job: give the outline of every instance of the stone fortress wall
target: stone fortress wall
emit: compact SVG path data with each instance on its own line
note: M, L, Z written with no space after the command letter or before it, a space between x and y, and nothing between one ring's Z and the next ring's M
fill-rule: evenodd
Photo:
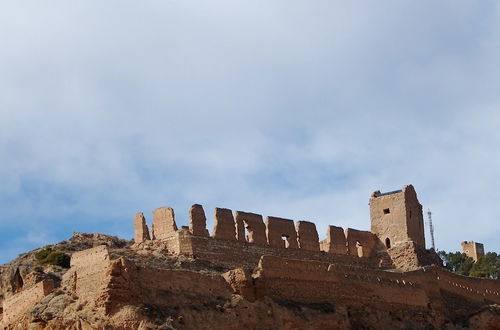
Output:
M214 212L214 227L211 237L206 228L206 217L202 205L194 204L189 211L189 227L183 227L177 230L173 209L169 207L158 208L154 212L152 228L150 237L157 237L161 235L163 241L167 243L169 250L176 253L203 258L214 259L218 262L228 261L241 262L243 256L252 261L251 264L253 268L263 254L288 256L301 259L306 258L330 260L328 254L335 254L337 258L356 263L351 257L367 259L376 256L377 240L375 235L370 232L357 230L349 228L345 230L339 227L331 226L327 229L326 239L320 242L315 223L304 221L295 221L288 219L268 216L265 220L260 214L238 211L234 212L224 208L216 208ZM138 213L135 217L134 223L136 244L147 242L148 235L144 234L148 227L142 213ZM366 260L360 262L365 264L370 262Z
M33 286L25 289L18 293L10 297L6 298L3 302L3 317L2 321L6 324L16 319L19 315L23 313L27 310L32 307L41 299L53 291L54 287L54 281L46 279L39 282Z

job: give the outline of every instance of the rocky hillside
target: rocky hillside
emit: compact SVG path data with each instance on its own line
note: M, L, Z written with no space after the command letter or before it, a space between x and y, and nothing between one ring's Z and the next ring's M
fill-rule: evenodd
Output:
M5 298L20 290L24 287L28 287L36 283L45 278L49 278L54 280L57 286L60 284L62 276L67 269L63 267L51 265L43 265L38 262L35 257L36 253L44 249L50 248L56 251L60 251L70 256L76 251L80 251L104 244L113 249L118 249L130 246L132 242L121 239L115 236L93 233L93 234L75 232L69 240L63 241L56 244L42 247L22 254L18 257L5 265L0 266L0 303Z

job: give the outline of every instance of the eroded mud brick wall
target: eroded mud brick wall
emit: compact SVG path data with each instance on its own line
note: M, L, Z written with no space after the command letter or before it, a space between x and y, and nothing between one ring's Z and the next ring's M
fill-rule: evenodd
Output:
M179 230L170 232L168 236L160 239L166 244L169 251L194 257L207 259L217 263L231 266L241 266L252 268L256 266L260 257L264 255L287 256L292 258L330 261L335 259L335 262L361 264L371 268L378 264L378 260L360 260L359 255L367 259L372 255L373 235L361 232L352 239L354 246L352 256L348 255L347 242L342 228L333 226L329 228L327 240L322 243L323 248L321 250L317 231L314 222L300 221L296 223L292 220L274 217L268 217L265 224L260 214L238 211L233 213L230 209L216 208L213 237L206 236L206 218L202 205L193 205L190 211L190 228L184 226ZM173 219L173 211L167 211L172 214L171 219Z
M348 228L345 232L348 250L348 254L355 256L362 257L371 257L375 255L376 251L376 236L370 232L366 231L362 231Z
M189 211L189 230L193 235L197 236L208 237L209 235L208 231L206 228L206 218L204 210L202 206L198 204L194 204Z
M229 298L232 291L229 285L221 275L213 275L183 270L174 270L143 268L139 268L137 272L138 283L135 287L140 293L141 303L164 306L194 305L198 303L208 302L213 302L217 296ZM174 294L176 298L173 301L172 297ZM193 299L194 295L197 299Z
M425 247L422 206L417 199L417 195L412 185L407 185L401 190L386 193L374 192L371 197L369 202L370 206L371 232L377 235L381 242L388 248L407 241L413 241L421 247Z
M292 220L269 216L266 219L266 231L268 243L271 247L282 248L298 249L297 235L294 224L294 221Z
M143 214L144 213L137 213L134 218L134 239L135 243L138 243L143 242L150 239L149 230L146 224L146 220Z
M235 218L237 229L237 235L238 241L253 243L261 245L267 245L266 228L263 219L262 215L258 214L239 211L235 211ZM244 235L246 231L249 235Z
M340 254L347 254L347 244L345 234L343 228L335 226L330 225L327 230L326 240L322 241L322 245L321 250L329 253Z
M236 240L236 228L234 218L231 210L223 208L216 208L214 214L215 219L214 226L213 236L215 239L228 240Z
M266 294L272 297L280 299L287 299L300 302L318 302L318 301L335 303L341 300L359 303L365 301L368 295L372 303L401 304L412 306L419 308L426 307L429 301L425 290L418 283L405 280L401 274L389 273L379 271L369 272L363 272L358 268L340 267L336 264L332 265L327 263L307 260L291 260L287 258L281 258L270 256L263 256L259 263L258 272L265 284ZM257 277L257 282L261 279Z
M319 239L315 224L311 222L305 221L298 221L296 224L296 229L298 236L298 240L300 249L312 251L319 251Z
M31 287L24 290L4 300L3 305L3 322L8 323L14 320L33 306L44 297L49 294L54 290L54 282L49 279L45 279Z
M106 285L104 273L107 268L110 264L109 252L107 246L103 245L86 250L77 252L75 252L71 257L71 268L64 276L66 280L71 280L70 277L74 277L75 288L74 288L77 295L82 298L88 297L99 292L102 287Z
M161 239L166 238L177 231L177 226L175 222L175 217L174 210L170 207L160 207L153 211L153 236L157 239Z

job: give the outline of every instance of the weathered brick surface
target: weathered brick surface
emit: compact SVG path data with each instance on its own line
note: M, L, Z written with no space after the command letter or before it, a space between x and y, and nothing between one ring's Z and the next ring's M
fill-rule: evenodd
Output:
M296 232L293 219L292 220L269 216L266 219L266 231L268 243L271 247L283 248L298 249L297 233Z
M343 228L335 226L328 226L326 238L322 243L322 250L329 253L342 254L347 254L347 244L345 234Z
M33 306L44 297L50 293L54 290L54 282L49 279L45 279L31 287L24 290L8 298L3 301L3 322L7 323L11 322L20 316Z
M189 230L193 235L198 236L208 237L209 235L208 231L206 228L206 218L204 210L202 206L198 204L194 204L191 208L189 212Z
M319 251L319 239L315 224L311 222L305 221L298 221L296 224L296 229L298 237L299 248L312 251Z
M371 257L375 254L376 250L376 236L370 232L366 231L361 231L349 228L345 232L346 239L348 248L348 254L355 256L362 257Z
M403 275L378 271L368 272L361 272L357 269L351 270L347 267L309 260L293 260L268 256L263 256L260 261L257 273L264 279L266 294L274 298L305 302L326 302L337 303L343 301L353 301L357 303L370 302L370 304L396 304L427 307L429 300L423 287L415 283L410 284ZM260 281L258 276L256 282Z
M262 216L263 215L239 211L235 211L235 218L237 226L238 236L238 241L248 241L249 243L253 243L263 245L267 245L266 228ZM248 234L248 239L245 235L245 227Z
M228 240L236 240L236 228L234 218L231 210L223 208L216 208L214 213L215 219L214 226L213 237L217 239Z
M71 270L64 276L67 277L74 276L74 288L77 295L82 298L91 298L102 289L105 284L103 276L103 273L110 264L110 259L107 246L102 245L93 248L77 252L74 253L71 257Z
M160 207L153 211L154 235L156 239L163 239L169 237L173 233L177 231L177 226L175 221L175 217L174 210L170 207Z
M135 243L140 243L142 242L150 239L149 232L149 230L146 224L146 220L143 214L144 213L137 213L134 218L134 239Z
M371 232L377 235L377 236L383 244L392 246L409 241L413 241L421 247L425 247L425 243L423 219L422 206L417 199L417 195L412 185L402 187L404 189L395 192L382 194L378 191L374 192L369 200L371 224Z

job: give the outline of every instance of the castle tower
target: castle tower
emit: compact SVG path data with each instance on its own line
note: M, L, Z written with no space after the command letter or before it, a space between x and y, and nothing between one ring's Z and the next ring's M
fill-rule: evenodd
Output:
M383 193L376 191L372 194L369 202L370 208L371 228L371 232L374 233L387 248L409 241L413 241L418 246L425 248L425 243L423 217L422 206L417 199L417 195L412 185L405 185L402 190Z
M482 243L478 243L473 241L465 241L461 243L462 251L462 253L464 253L469 257L473 259L477 263L478 259L484 256L484 246Z

